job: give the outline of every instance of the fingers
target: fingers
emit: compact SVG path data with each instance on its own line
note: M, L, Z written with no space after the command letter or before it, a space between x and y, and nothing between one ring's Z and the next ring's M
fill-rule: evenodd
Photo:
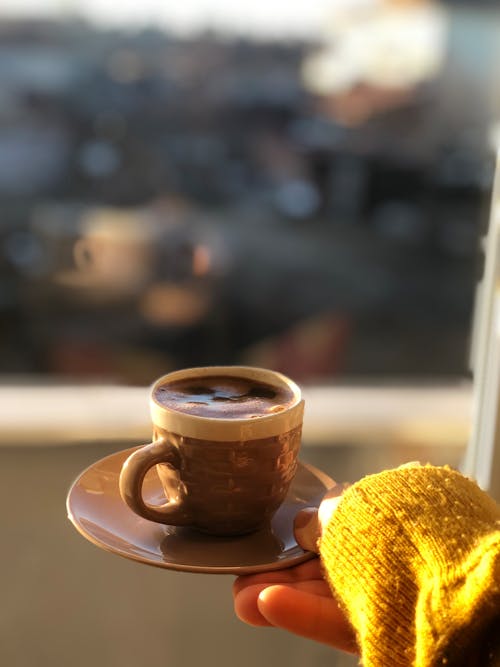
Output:
M351 627L334 598L329 595L318 595L316 591L309 590L298 585L273 585L262 590L257 599L257 607L260 614L260 618L268 624L345 651L353 653L357 652L355 637Z
M259 574L241 576L236 578L233 585L233 595L237 595L241 590L252 585L258 585L262 584L266 586L282 583L292 583L316 579L323 580L323 576L319 559L315 558L296 566L280 570L266 572Z
M259 596L268 585L264 583L247 586L234 594L234 610L237 617L243 622L253 626L270 626L271 624L261 613L258 606L258 602Z
M294 520L294 536L297 542L302 549L316 553L318 552L318 542L321 535L321 529L320 527L317 508L307 508L298 512Z
M354 634L349 624L332 595L329 586L323 577L319 559L313 559L292 568L259 574L238 577L233 584L234 607L236 615L247 624L263 627L272 626L284 629L298 635L318 641L348 652L357 652Z
M248 624L254 626L268 626L273 624L261 613L259 606L260 598L269 585L265 583L260 583L247 586L236 593L234 597L234 606L235 612L239 619ZM301 590L313 595L327 598L331 598L331 594L328 585L324 580L318 579L308 581L304 581L281 585L291 591L292 596L294 590Z
M251 625L260 626L266 626L270 625L260 612L258 606L258 597L263 590L275 584L296 584L302 582L317 582L322 586L323 594L329 595L329 588L322 576L319 559L313 559L294 567L260 574L241 576L235 579L233 586L234 609L237 616L243 621Z
M318 553L319 548L318 544L323 530L340 502L342 495L348 484L335 484L325 495L318 508L306 508L300 511L296 516L294 522L294 535L297 542L304 550Z

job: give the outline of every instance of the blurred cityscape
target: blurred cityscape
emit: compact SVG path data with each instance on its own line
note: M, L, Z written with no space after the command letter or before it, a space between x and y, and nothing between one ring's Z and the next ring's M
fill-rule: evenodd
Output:
M421 16L423 28L405 41L404 17L398 17L396 43L379 32L390 29L373 16L369 43L375 50L364 64L353 58L353 46L363 35L353 23L315 41L257 41L208 33L184 38L155 29L132 31L97 28L80 21L3 21L0 25L0 373L8 377L93 378L146 383L166 371L188 365L247 363L281 369L300 381L329 381L338 377L459 376L466 373L475 287L481 266L477 242L487 223L496 131L495 13L462 8Z

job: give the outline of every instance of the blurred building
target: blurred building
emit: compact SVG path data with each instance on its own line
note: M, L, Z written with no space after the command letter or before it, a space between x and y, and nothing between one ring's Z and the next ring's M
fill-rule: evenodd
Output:
M344 12L313 42L262 42L205 34L186 39L152 29L135 33L96 29L83 23L5 22L0 26L0 367L4 373L102 377L144 382L165 370L190 364L250 362L278 367L301 379L329 379L343 375L460 375L467 372L467 353L475 285L480 265L478 238L486 219L492 172L497 97L495 61L498 27L497 13L484 7L386 6L365 3L364 14Z

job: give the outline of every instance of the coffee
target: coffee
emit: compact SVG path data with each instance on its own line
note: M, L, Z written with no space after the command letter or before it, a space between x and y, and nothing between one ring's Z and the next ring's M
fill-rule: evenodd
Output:
M196 416L225 419L251 419L277 413L284 410L291 405L295 398L293 391L287 386L274 386L257 380L240 377L216 376L206 376L194 379L188 378L170 382L157 386L154 393L154 398L162 405L170 409Z

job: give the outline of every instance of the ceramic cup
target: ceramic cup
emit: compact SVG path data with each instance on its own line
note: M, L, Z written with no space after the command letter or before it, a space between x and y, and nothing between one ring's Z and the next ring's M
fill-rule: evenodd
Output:
M153 426L153 441L137 450L125 461L120 474L120 494L129 507L140 516L152 521L178 526L189 526L213 535L232 535L252 532L264 526L283 502L296 471L301 437L304 404L299 386L283 375L271 370L240 366L226 366L184 369L159 378L151 387L150 408ZM276 389L277 396L287 395L287 401L268 406L267 413L243 414L229 418L223 414L209 416L189 413L160 399L163 388L182 381L192 384L196 394L199 384L213 378L228 378L228 382L249 381ZM148 504L143 498L142 487L145 474L155 466L167 499L166 504L155 506Z

